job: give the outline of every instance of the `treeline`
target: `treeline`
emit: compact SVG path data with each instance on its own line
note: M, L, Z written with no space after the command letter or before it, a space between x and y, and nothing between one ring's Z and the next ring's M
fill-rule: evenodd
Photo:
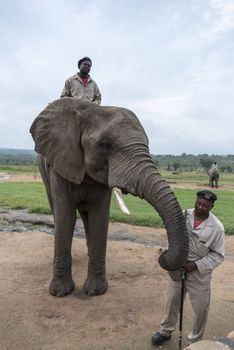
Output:
M37 160L37 154L35 151L31 150L27 150L11 149L0 148L0 165L35 165Z
M196 155L183 153L180 155L151 155L156 165L161 169L173 172L186 171L188 172L193 171L207 171L211 165L215 160L218 164L219 168L221 172L234 173L234 155L214 155L202 154ZM0 165L35 165L37 161L37 155L36 151L30 150L8 149L0 148Z
M196 155L183 153L180 155L151 155L154 161L158 168L173 172L184 171L190 172L191 171L205 171L207 172L210 168L213 162L217 162L221 172L230 173L234 173L234 155L216 155L200 154Z

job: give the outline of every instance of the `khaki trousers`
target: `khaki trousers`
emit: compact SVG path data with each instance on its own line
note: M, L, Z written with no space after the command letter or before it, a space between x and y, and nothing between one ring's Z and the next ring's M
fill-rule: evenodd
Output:
M208 315L210 302L210 279L207 283L199 284L197 280L193 278L192 273L189 273L185 282L185 287L184 300L187 293L188 293L194 313L193 322L193 327L192 332L188 335L188 339L190 343L196 342L201 339L204 333ZM167 298L165 310L164 318L161 323L160 333L165 336L169 336L175 329L179 314L180 307L181 291L181 281L177 282L170 279L167 294Z

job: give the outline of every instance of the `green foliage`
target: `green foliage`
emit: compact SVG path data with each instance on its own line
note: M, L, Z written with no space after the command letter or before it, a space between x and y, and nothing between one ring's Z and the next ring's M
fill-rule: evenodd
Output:
M221 172L230 173L234 173L234 155L216 155L200 154L196 155L183 153L180 155L151 155L155 163L161 171L167 170L168 171L174 171L174 163L179 163L179 170L185 172L195 171L199 172L200 171L207 172L211 164L215 161L218 163Z
M31 165L36 164L37 158L37 154L35 151L31 150L26 150L8 149L0 148L0 164L3 165Z
M180 163L178 161L174 161L176 162L173 162L173 166L175 173L180 166Z
M203 169L207 171L209 170L213 162L212 161L209 157L203 157L205 158L200 158L200 163Z
M180 155L151 155L155 163L161 171L167 170L170 171L177 171L178 168L180 172L199 171L207 171L210 165L215 161L217 161L219 168L221 172L230 173L234 173L234 155L216 155L200 154L196 155L183 153ZM37 154L34 150L30 150L8 149L0 148L0 165L35 165L37 161Z

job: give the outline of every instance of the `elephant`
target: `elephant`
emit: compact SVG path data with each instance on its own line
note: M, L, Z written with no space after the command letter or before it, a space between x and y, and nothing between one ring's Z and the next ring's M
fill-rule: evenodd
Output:
M216 169L212 169L212 168L208 171L209 181L209 186L213 188L215 187L218 188L219 174L218 170Z
M39 156L39 168L45 187L48 199L54 218L55 233L53 267L53 277L49 287L50 295L62 297L72 292L75 287L71 271L72 263L71 249L74 229L77 217L77 209L83 222L87 244L88 263L86 279L83 286L84 292L90 296L104 294L108 288L108 283L106 273L106 253L110 206L112 188L116 187L122 190L124 194L130 193L146 200L152 205L162 218L168 235L168 248L159 256L159 263L161 267L169 271L179 269L185 264L188 253L188 236L184 216L178 201L166 181L162 178L149 153L148 139L145 131L135 114L127 108L107 106L100 106L74 98L64 97L50 103L33 121L30 132L35 143L35 149Z

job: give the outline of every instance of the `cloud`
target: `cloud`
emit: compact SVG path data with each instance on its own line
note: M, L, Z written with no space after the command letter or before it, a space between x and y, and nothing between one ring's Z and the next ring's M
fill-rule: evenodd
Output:
M149 136L152 153L180 153L184 152L199 153L234 153L231 133L234 104L232 96L234 77L233 47L234 5L232 0L212 0L208 1L198 0L176 0L169 2L160 0L156 1L120 0L61 0L57 1L15 0L13 12L11 2L4 3L1 9L1 17L0 32L1 36L0 89L1 96L0 117L0 147L33 148L33 142L28 131L31 123L36 116L48 103L59 97L66 79L77 71L77 60L86 55L93 58L92 76L97 82L102 92L104 105L115 105L130 108L136 113L146 130ZM212 136L202 137L196 142L200 131Z
M218 0L210 0L210 3L209 1L210 6L205 13L205 19L208 21L211 26L209 32L215 35L228 32L234 29L234 4L232 0L224 0L226 1Z

